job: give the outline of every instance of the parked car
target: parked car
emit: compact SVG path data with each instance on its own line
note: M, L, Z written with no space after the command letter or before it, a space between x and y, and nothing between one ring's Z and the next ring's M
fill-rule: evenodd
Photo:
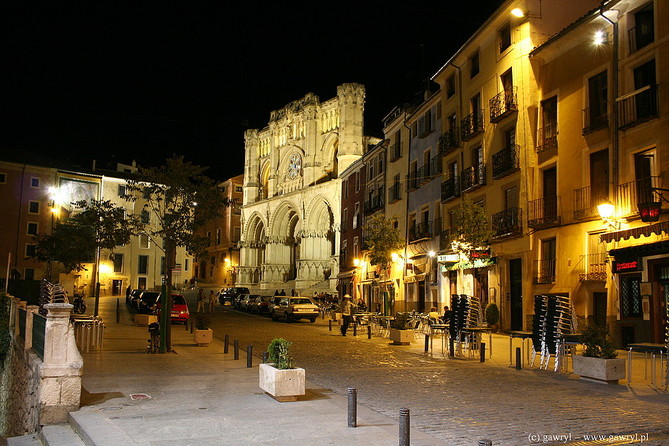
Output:
M187 302L185 298L182 295L174 294L172 296L173 304L171 314L171 322L181 322L187 325L189 318L189 310ZM156 301L156 314L160 314L161 308L160 295Z
M251 306L253 301L254 302L256 298L260 297L259 295L247 294L242 296L240 301L239 302L239 309L242 310L249 312L251 311Z
M313 323L319 315L319 308L309 297L282 297L278 304L274 306L274 310L272 314L272 319L275 320L281 319L287 322L300 319L308 319Z
M265 314L269 314L269 308L271 303L273 299L273 296L258 296L250 305L252 313L261 314L259 315Z
M271 299L268 308L268 316L272 317L275 308L284 297L282 296L271 296Z
M242 294L249 294L249 289L245 287L228 287L230 288L225 288L221 290L218 294L219 302L221 305L230 304L234 304L235 300L239 298Z
M148 314L154 312L156 302L160 294L159 292L149 291L144 290L140 295L137 304L137 312L139 313Z
M145 290L138 289L136 289L131 291L130 296L126 299L126 303L132 308L137 309L139 300L141 293Z

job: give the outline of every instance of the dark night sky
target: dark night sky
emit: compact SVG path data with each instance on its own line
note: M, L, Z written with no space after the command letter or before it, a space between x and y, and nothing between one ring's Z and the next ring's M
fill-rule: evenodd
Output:
M210 175L221 180L243 172L243 130L265 127L271 112L311 91L325 101L336 95L336 86L349 81L365 84L367 91L365 125L367 134L381 136L381 119L394 105L411 100L423 87L425 78L431 75L453 54L503 0L440 1L360 0L356 2L241 2L233 7L233 2L137 2L53 2L40 6L26 2L13 2L0 7L2 17L0 106L1 116L0 147L14 147L76 161L99 159L115 155L119 161L158 164L171 153L184 154L188 160L211 167Z

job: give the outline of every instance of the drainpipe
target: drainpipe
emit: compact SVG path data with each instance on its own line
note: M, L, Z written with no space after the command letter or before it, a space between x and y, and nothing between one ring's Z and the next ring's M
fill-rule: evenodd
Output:
M409 182L411 167L411 158L410 160L412 135L411 128L406 123L406 119L407 115L406 110L404 111L403 126L408 129L409 135L407 161L407 176L406 174L407 182L406 200L405 223L405 235L404 258L404 265L402 275L402 281L406 275L406 272L408 260L409 226L408 218L409 214ZM403 310L407 311L407 299L406 290L404 290L404 306ZM400 286L404 287L404 283Z
M617 127L618 119L618 112L616 100L619 96L619 54L618 23L614 22L604 15L604 0L600 8L599 15L611 25L613 29L612 62L612 83L613 88L612 115L613 126L612 145L612 182L615 188L618 184L619 166L618 167L619 153L619 132Z

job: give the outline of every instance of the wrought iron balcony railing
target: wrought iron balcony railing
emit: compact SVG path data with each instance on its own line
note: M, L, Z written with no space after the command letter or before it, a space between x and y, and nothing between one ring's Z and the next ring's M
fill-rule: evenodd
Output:
M596 254L581 255L576 268L579 274L579 281L596 281L605 282L607 279L607 266L606 261L607 257L607 253L594 253Z
M450 153L454 150L460 147L460 137L459 139L460 132L459 128L457 127L443 133L440 137L439 142L439 148L440 154L445 155Z
M423 239L430 238L434 237L434 221L425 221L423 222L417 223L409 228L409 241L412 242Z
M415 172L411 172L407 177L407 193L416 189L420 186L420 182L421 176L418 172L423 172L419 169L418 168Z
M476 113L471 114L462 119L461 124L461 135L462 141L466 141L483 132L484 128L484 114L482 109Z
M479 163L481 164L470 166L472 167L467 168L462 171L461 189L463 192L471 190L477 188L486 184L485 167L485 163Z
M519 145L512 145L501 150L492 156L493 166L492 165L493 178L498 179L517 171L519 168Z
M441 183L441 198L442 202L446 202L459 196L460 194L459 184L459 180L459 177L450 178Z
M370 213L382 208L383 208L384 204L384 200L385 192L382 188L378 193L378 195L372 197L364 203L364 209L365 213Z
M593 106L583 109L583 127L582 134L585 135L600 129L608 128L609 123L608 114L606 113L607 107L606 102L595 107Z
M661 201L657 195L653 192L653 188L661 188L660 181L660 177L653 176L618 185L617 191L617 198L616 211L619 217L630 216L638 213L638 204L659 201Z
M540 260L535 260L535 269L534 284L549 284L555 282L556 272L556 259L544 259Z
M550 123L545 126L539 130L539 134L537 142L537 154L549 150L558 148L557 134L558 135L557 127L557 123Z
M510 208L503 211L496 213L491 216L493 236L495 238L500 238L513 236L522 234L522 209L518 208Z
M558 208L559 196L551 196L533 200L528 202L528 226L532 228L540 228L558 225L561 223L561 219Z
M597 208L597 204L603 201L609 197L603 195L600 199L598 199L592 196L591 186L587 186L574 190L574 219L583 219L595 217L598 215Z
M490 112L490 121L494 123L499 121L513 112L517 110L517 87L508 87L489 100Z
M641 123L658 117L658 85L648 85L618 99L617 103L618 109L618 128L622 130L628 128L635 126Z
M629 53L631 54L648 45L654 41L654 36L653 32L648 32L652 30L652 27L636 26L628 30L629 49Z

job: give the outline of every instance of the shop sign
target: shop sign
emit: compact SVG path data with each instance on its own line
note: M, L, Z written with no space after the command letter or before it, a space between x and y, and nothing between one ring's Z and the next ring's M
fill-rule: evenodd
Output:
M457 254L452 254L438 255L437 259L439 263L455 263L460 261L460 255L456 253Z
M491 255L490 250L488 249L486 250L476 250L470 251L469 256L470 259L489 259Z
M661 210L661 202L645 202L643 203L638 203L637 205L640 216L643 222L654 222L658 221L660 216Z
M629 259L631 260L615 261L613 262L612 267L614 273L620 273L637 271L641 271L641 262L637 259Z

